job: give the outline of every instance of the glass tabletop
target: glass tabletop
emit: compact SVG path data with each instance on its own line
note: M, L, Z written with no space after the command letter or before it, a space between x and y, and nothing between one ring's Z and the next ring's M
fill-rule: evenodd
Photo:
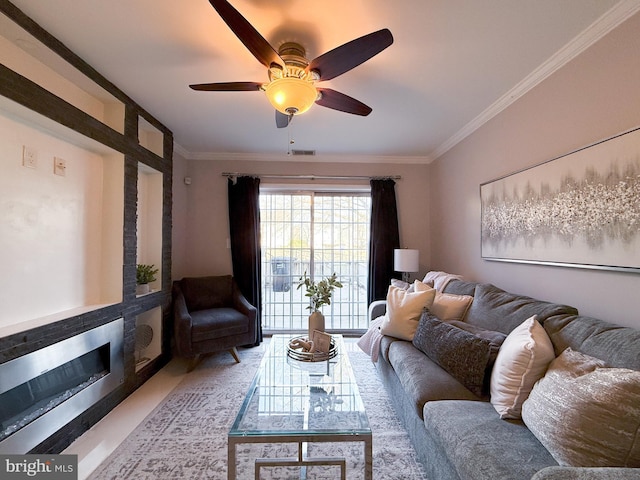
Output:
M309 362L292 359L287 353L288 345L293 336L285 335L274 335L228 436L307 435L333 435L370 434L371 430L341 335L332 335L337 349L337 355L331 359L317 362Z

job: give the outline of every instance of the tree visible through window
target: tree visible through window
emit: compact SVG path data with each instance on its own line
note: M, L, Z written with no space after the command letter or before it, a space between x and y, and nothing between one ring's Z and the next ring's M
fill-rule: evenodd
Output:
M298 332L307 329L308 302L303 289L297 289L298 278L305 272L315 280L319 280L336 272L339 280L344 286L333 293L332 304L322 308L326 329L335 332L367 329L367 274L369 237L370 195L357 193L317 193L261 193L260 202L263 292L262 297L262 320L264 332Z

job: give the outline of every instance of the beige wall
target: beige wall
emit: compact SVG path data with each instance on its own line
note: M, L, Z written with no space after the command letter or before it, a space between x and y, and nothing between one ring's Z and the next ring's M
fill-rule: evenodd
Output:
M628 325L640 326L640 275L592 270L483 261L480 256L480 217L479 184L556 157L631 128L640 125L640 18L637 14L534 89L525 96L432 164L431 232L433 267L462 274L471 280L491 282L503 288L543 299L568 303L578 308L581 313Z
M185 268L187 263L186 256L186 243L187 237L186 233L189 218L187 204L187 189L183 179L187 176L187 161L179 154L174 151L173 163L172 214L172 269L171 273L173 279L179 279L187 275Z
M180 157L174 166L174 211L173 278L178 279L188 275L231 274L231 262L230 251L227 247L228 227L227 179L220 174L224 172L235 172L259 174L362 176L382 176L399 175L403 178L396 182L396 196L399 213L400 238L402 246L419 249L421 253L421 272L415 276L425 275L430 263L429 220L428 206L429 190L428 173L429 165L389 164L294 162L211 161L201 160L183 161ZM184 176L190 176L193 182L188 186L184 184ZM275 180L263 179L261 184L265 185ZM368 185L368 181L360 181L359 186Z

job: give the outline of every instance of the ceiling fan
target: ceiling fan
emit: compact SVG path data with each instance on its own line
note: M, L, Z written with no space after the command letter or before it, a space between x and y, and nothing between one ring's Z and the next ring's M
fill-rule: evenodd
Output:
M294 42L286 42L276 51L246 19L227 0L208 0L229 27L249 50L268 70L269 81L265 83L257 82L236 82L191 84L190 89L201 91L264 91L267 97L276 110L276 124L278 128L286 127L294 116L305 112L315 103L325 107L356 115L366 116L373 111L370 107L355 99L332 89L316 87L314 83L332 79L358 66L384 50L393 43L393 37L389 29L383 29L358 38L340 46L310 61L306 60L304 47Z

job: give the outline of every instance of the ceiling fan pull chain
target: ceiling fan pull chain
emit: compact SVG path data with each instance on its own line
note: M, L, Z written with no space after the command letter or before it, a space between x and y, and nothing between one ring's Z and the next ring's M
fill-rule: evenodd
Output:
M293 115L292 113L289 117L287 126L288 138L288 142L287 155L291 157L291 145L295 144L295 140L292 139L291 128L291 122Z

